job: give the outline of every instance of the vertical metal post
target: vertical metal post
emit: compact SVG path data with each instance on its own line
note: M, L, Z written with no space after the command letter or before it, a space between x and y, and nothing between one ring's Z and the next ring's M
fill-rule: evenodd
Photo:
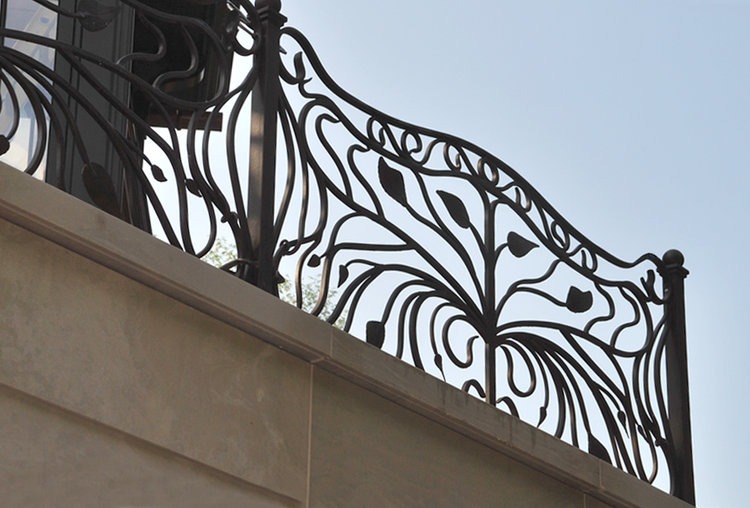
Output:
M99 31L85 30L78 19L70 16L58 16L57 27L57 41L82 48L107 61L113 62L122 56L132 51L133 28L136 14L129 6L117 4L121 9L110 25ZM125 187L126 176L122 163L113 145L99 126L77 101L69 98L66 103L56 104L57 108L69 110L74 116L78 129L87 136L87 146L91 160L105 168L118 192ZM85 187L81 172L84 162L73 143L66 140L62 147L57 146L57 139L53 136L50 141L45 179L49 183L85 201L94 203ZM97 92L76 72L63 55L58 53L55 58L55 73L62 77L87 97L92 106L104 113L111 125L121 132L126 132L127 120L112 107L108 99ZM131 90L126 81L111 73L103 71L92 63L86 67L111 93L127 104ZM61 0L58 5L70 12L85 10L82 0ZM62 160L57 159L58 148L60 148ZM137 224L147 229L147 224Z
M146 231L151 231L148 207L140 182L127 169L115 146L91 115L87 113L81 103L71 98L53 104L59 111L68 110L74 117L77 128L85 135L87 149L92 162L98 163L105 169L113 184L116 194L119 217ZM94 31L84 29L79 19L69 16L57 16L57 41L82 48L106 61L113 62L133 51L133 32L136 15L134 8L124 4L116 4L119 10L111 23L103 29ZM65 139L60 147L56 137L51 136L47 153L49 157L46 165L45 181L93 205L95 201L86 187L82 173L84 160L71 139ZM64 78L88 99L89 103L106 116L110 125L122 133L126 133L130 122L113 107L108 99L98 92L72 67L64 55L58 53L55 57L55 73ZM127 81L110 72L102 70L94 62L85 64L93 76L113 95L126 104L130 101L131 91ZM60 0L59 5L68 12L86 11L82 0Z
M280 86L279 75L280 59L279 36L281 27L286 22L286 18L280 14L281 0L257 0L256 7L262 24L263 38L261 49L256 58L259 71L259 78L252 92L249 182L248 189L248 222L252 243L252 259L257 263L249 280L260 288L273 294L277 293L273 257L275 244L274 231L275 199L275 175L277 132L277 120Z
M695 504L693 465L687 363L686 329L684 295L684 281L689 272L684 267L684 256L678 250L669 250L663 256L664 268L660 271L663 278L665 302L666 324L666 342L665 346L669 419L669 426L674 447L674 468L672 482L672 494L691 504Z
M497 393L496 380L496 345L486 340L485 345L485 398L487 403L496 408Z
M484 266L484 298L482 299L483 329L482 335L485 342L485 378L486 402L495 408L497 404L496 355L497 346L496 335L497 320L495 310L497 304L496 297L496 268L497 264L496 251L496 224L494 215L496 208L494 204L485 203L484 218L484 242L482 247Z
M3 1L0 5L0 29L5 28L6 26L6 22L8 6L6 1ZM4 45L4 37L0 34L0 45Z

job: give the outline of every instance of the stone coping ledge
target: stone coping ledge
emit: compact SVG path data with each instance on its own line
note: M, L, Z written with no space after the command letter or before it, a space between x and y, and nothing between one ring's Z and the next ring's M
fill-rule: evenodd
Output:
M675 508L692 506L632 476L467 394L292 306L91 206L0 162L0 217L183 303L382 396L580 490L615 507L652 507Z

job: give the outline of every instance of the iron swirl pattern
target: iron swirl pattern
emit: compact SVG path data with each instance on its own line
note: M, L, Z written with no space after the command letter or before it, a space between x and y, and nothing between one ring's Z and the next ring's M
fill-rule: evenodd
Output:
M326 317L331 323L345 316L345 329L374 345L497 406L649 482L655 482L659 468L671 469L671 452L663 386L664 308L655 286L661 259L649 253L632 262L621 261L592 243L569 224L523 178L497 158L459 138L408 124L375 110L344 91L327 74L308 41L297 30L285 28L281 40L286 52L281 73L284 86L279 115L287 157L283 191L277 225L280 239L276 254L278 264L292 261L299 306L306 281L320 280L317 304L309 310L316 315L333 308Z
M23 118L28 116L33 130L26 173L35 174L46 164L56 167L57 179L49 182L70 193L72 176L80 173L93 204L126 221L133 222L134 207L119 190L123 183L112 181L111 169L119 169L146 199L146 223L138 226L155 232L173 245L199 257L207 253L215 242L218 224L225 223L231 228L242 257L250 254L244 196L239 182L244 170L239 169L234 141L245 122L240 115L259 76L254 59L261 40L260 23L254 4L246 0L226 1L220 22L212 26L200 18L157 9L154 2L119 0L113 7L97 0L78 1L76 11L68 11L47 0L34 0L50 16L72 20L83 39L111 29L129 13L141 26L140 39L150 41L139 49L137 44L112 57L95 52L96 48L62 42L51 36L0 27L0 38L13 42L0 45L0 110L9 120L0 125L0 160L14 143L22 143L19 127ZM35 59L27 48L54 50L56 61L72 69L66 77ZM186 95L179 88L180 83L201 81L210 65L214 78L199 97ZM232 62L244 72L232 83ZM221 135L206 126L220 125ZM222 172L223 182L214 178L216 171ZM93 137L91 132L102 132L104 136ZM106 162L96 158L109 154Z
M400 121L373 108L344 91L328 75L306 38L294 28L282 28L278 103L265 105L278 122L273 267L292 284L297 306L336 324L371 344L651 483L673 482L676 455L668 421L665 390L665 302L656 286L662 260L649 253L629 263L609 254L578 232L526 181L504 162L465 140ZM263 24L254 5L246 0L229 0L220 24L153 8L151 3L121 0L113 8L94 0L79 1L79 11L69 12L46 0L33 0L90 33L111 29L125 12L133 12L153 45L123 52L112 59L50 37L0 27L0 37L53 50L84 89L11 44L0 45L0 113L11 120L0 125L0 159L19 138L22 120L30 119L34 132L25 171L33 174L52 161L58 168L57 186L68 191L69 174L80 173L93 203L112 214L134 223L134 206L97 157L107 157L145 198L147 228L182 250L202 258L224 231L233 243L234 259L225 267L247 281L256 261L249 221L251 192L245 172L249 149L250 103L260 79L259 51L263 49ZM170 59L169 40L187 54L185 65L158 73L135 72ZM179 93L179 83L205 77L210 62L214 79L201 98Z

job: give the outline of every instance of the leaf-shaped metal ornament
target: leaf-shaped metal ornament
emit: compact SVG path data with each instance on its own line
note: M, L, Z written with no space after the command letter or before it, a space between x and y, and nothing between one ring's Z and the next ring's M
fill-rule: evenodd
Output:
M578 313L582 313L587 311L593 306L593 296L591 291L582 291L575 286L571 286L566 299L566 306L571 312Z
M238 219L238 214L235 212L229 212L224 215L220 218L221 223L236 223Z
M388 166L384 159L381 157L379 161L378 170L379 181L387 194L401 205L407 206L407 202L405 186L403 175L395 169Z
M627 417L624 411L618 411L617 416L620 423L623 427L627 427Z
M439 370L445 381L445 376L443 368L443 360L442 356L438 353L435 353L434 358L434 363L435 365Z
M541 406L540 409L539 421L538 422L537 427L541 426L544 421L546 420L547 416L547 407L545 406Z
M154 178L156 180L160 182L165 182L168 180L167 179L163 171L159 166L155 165L151 165L151 171Z
M91 32L100 31L106 28L114 19L119 14L120 6L106 6L96 0L81 0L78 6L77 16L80 20L81 26L86 30Z
M641 277L641 282L645 291L647 295L651 300L657 301L659 300L654 286L656 278L654 271L649 269L647 272L647 278L645 279Z
M0 135L0 155L2 155L9 151L10 147L10 143L8 138L4 135Z
M116 191L110 175L102 166L96 163L85 164L82 170L82 179L86 190L93 203L100 209L118 218L122 218L120 206Z
M443 379L443 381L447 382L443 366L443 360L442 356L438 353L436 352L434 356L434 363L439 370Z
M314 255L311 255L308 261L308 266L313 267L317 267L320 265L321 261L320 257L318 255L312 254Z
M366 342L380 349L384 343L385 333L385 328L383 323L378 321L369 321L366 325Z
M657 424L653 419L648 418L643 420L643 424L648 434L655 436L660 436L661 432Z
M186 179L185 182L186 189L192 194L198 197L202 197L202 192L201 194L200 188L196 181L192 179Z
M347 267L344 265L340 265L339 268L339 275L338 286L340 286L347 280L349 276L349 272Z
M471 224L469 216L464 204L458 197L450 193L443 191L437 191L445 206L452 218L461 228L468 229Z
M638 432L644 439L648 440L648 437L645 432L642 426L641 425L637 425L637 427L636 427Z
M589 453L600 459L605 461L611 464L611 459L609 454L605 446L592 435L590 433L588 437L589 443L588 449Z
M512 231L508 233L507 242L508 247L512 255L518 258L523 257L535 248L539 247L539 245Z
M295 70L295 78L299 81L303 81L306 74L306 70L304 64L303 55L300 51L299 53L295 54L293 61Z

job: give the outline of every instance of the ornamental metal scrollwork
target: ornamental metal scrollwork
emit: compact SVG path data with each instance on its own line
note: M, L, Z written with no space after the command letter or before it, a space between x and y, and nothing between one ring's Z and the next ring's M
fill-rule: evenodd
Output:
M692 500L692 465L689 447L689 420L678 419L677 391L688 392L670 376L686 381L679 345L684 339L681 254L671 252L663 259L648 253L629 263L610 254L578 232L519 174L495 156L458 137L409 124L374 109L343 90L327 73L307 39L296 29L285 27L277 1L228 0L209 21L135 0L122 0L113 7L94 0L79 1L74 12L43 0L33 0L91 32L109 30L129 11L141 40L111 61L83 48L31 33L1 28L0 37L52 49L93 94L88 94L10 43L0 47L0 113L11 120L0 128L0 157L13 145L23 115L32 117L35 131L25 171L35 173L48 159L60 164L57 186L65 188L69 173L79 171L91 201L104 210L149 230L190 254L204 256L223 232L232 239L236 256L224 269L273 293L276 282L288 277L297 306L343 328L367 342L646 481L668 486L673 494ZM113 182L112 171L92 156L92 135L78 126L82 113L101 131L125 182ZM141 224L135 220L136 196L149 211ZM270 199L274 209L257 211L259 199ZM72 150L77 157L57 156L52 150ZM258 282L270 269L273 287ZM312 284L316 302L304 300ZM65 166L71 160L80 161L80 167Z
M139 30L139 43L110 60L95 52L97 47L83 47L29 32L1 28L0 37L10 42L0 47L0 81L3 118L10 120L0 128L0 152L7 152L18 133L22 117L29 116L34 130L25 171L31 174L39 172L45 159L58 173L52 184L71 192L70 180L81 174L89 199L103 210L132 223L133 200L112 177L112 169L118 169L136 184L150 211L145 227L159 232L168 242L198 257L211 250L219 221L228 222L238 238L247 233L244 200L216 184L214 174L220 164L238 182L242 172L234 156L234 141L240 114L258 77L252 59L260 43L258 15L251 1L234 0L225 4L217 27L201 19L154 8L161 3L120 0L112 7L96 0L81 1L74 12L44 0L32 0L60 17L76 20L82 33L103 32L129 13ZM64 77L17 46L53 49L56 60L70 68L70 75ZM250 60L250 67L239 82L230 86L231 58ZM90 155L104 144L109 155L107 165ZM214 144L229 144L222 161L213 159ZM209 235L192 231L195 220L208 224ZM174 203L164 204L165 187L169 185ZM222 123L223 136L212 134ZM187 93L185 83L197 84ZM50 153L50 140L54 141L54 153ZM83 116L87 119L84 131L81 125ZM209 70L213 79L205 84Z
M281 239L276 258L294 257L297 289L315 273L322 279L317 312L333 287L338 301L328 320L332 322L346 311L346 328L376 346L566 440L649 482L655 481L660 463L670 462L665 399L659 376L664 344L663 300L657 295L656 274L663 262L650 253L632 262L621 261L589 241L561 217L523 178L497 158L461 139L405 123L373 109L345 92L328 76L307 40L295 29L283 30L282 45L288 52L283 71L284 97L279 117L289 158L282 216L298 219ZM286 210L296 201L295 214Z

